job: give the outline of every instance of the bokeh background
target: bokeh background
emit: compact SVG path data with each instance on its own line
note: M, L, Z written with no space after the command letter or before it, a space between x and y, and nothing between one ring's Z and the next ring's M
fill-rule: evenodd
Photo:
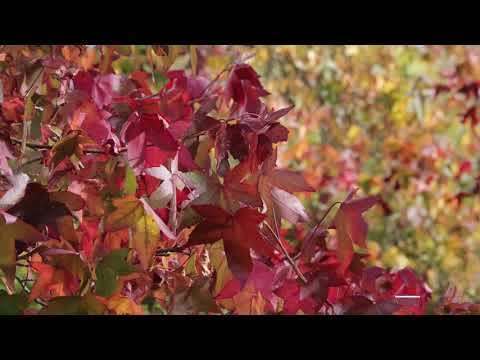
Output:
M343 199L352 186L359 186L361 195L381 194L383 201L367 214L370 229L368 238L372 264L396 269L410 266L427 281L436 300L452 282L465 299L478 299L480 295L480 229L478 220L480 213L476 182L479 166L478 156L480 141L476 133L476 106L478 91L476 80L480 78L480 52L478 46L357 46L205 46L199 47L199 69L211 75L218 73L235 58L252 55L249 62L262 77L261 81L271 94L266 101L274 108L295 104L295 109L284 118L283 122L290 130L289 142L279 147L281 165L304 171L311 185L318 189L314 195L301 197L317 221L332 202ZM293 241L302 236L311 224L288 231L288 237Z

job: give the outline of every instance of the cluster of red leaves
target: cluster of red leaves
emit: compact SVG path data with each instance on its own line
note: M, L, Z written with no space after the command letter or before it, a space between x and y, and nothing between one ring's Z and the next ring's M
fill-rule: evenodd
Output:
M355 190L341 203L331 224L316 224L308 234L299 236L299 246L295 247L285 240L281 228L282 220L294 224L311 222L306 210L293 192L315 192L300 173L277 167L276 145L287 140L288 130L279 122L293 107L275 110L267 108L261 99L268 95L252 66L241 62L228 65L225 83L185 71L163 71L167 83L157 92L152 91L150 73L138 69L128 76L113 72L111 64L124 50L114 46L88 47L81 46L7 47L3 49L2 102L0 117L0 170L5 179L5 190L1 200L0 265L7 294L0 294L2 300L12 304L8 311L15 313L69 314L141 314L152 300L167 313L303 314L423 314L431 292L410 268L392 272L377 267L367 268L366 242L368 227L362 214L381 200L377 197L353 198ZM151 55L167 67L184 50L171 46L153 46ZM19 281L28 297L26 301L16 294L15 281ZM16 271L19 266L28 268L27 279L18 278ZM25 173L27 162L40 164ZM41 131L34 136L30 130L34 123ZM197 56L193 47L192 67L196 68ZM41 306L40 311L28 305L35 301ZM33 287L27 286L35 272Z

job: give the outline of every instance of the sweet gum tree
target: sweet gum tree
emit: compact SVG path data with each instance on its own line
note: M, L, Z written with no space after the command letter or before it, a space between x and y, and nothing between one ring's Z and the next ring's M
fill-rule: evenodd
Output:
M289 131L280 121L294 106L273 109L264 104L272 89L265 89L247 56L240 56L217 74L208 74L205 59L195 46L2 46L0 50L0 169L2 176L0 206L0 264L3 286L0 291L0 313L9 314L424 314L429 310L430 289L410 267L395 272L377 267L367 267L366 241L369 228L362 215L380 202L379 196L360 196L354 186L342 202L332 203L317 223L294 194L317 192L299 172L277 166L277 146L288 139ZM475 304L453 304L454 294L448 293L436 312L477 312ZM300 233L294 244L286 240L282 223L306 225L310 231Z

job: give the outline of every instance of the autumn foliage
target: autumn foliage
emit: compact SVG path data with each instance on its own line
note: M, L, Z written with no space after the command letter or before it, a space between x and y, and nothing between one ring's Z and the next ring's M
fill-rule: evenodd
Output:
M218 73L209 74L205 61L195 46L4 46L0 48L0 169L2 176L0 206L0 265L3 284L0 293L0 314L411 314L430 313L431 291L421 276L409 267L396 271L368 265L368 225L363 215L372 208L385 205L379 195L360 194L354 183L343 202L332 202L324 213L311 215L296 195L308 196L320 190L304 178L303 173L278 166L278 147L288 139L289 130L281 120L294 109L294 105L273 109L266 105L265 98L275 96L275 89L266 89L246 57L236 59ZM435 309L437 313L478 313L476 304L456 304L452 289ZM295 242L288 241L283 224L302 225ZM477 124L476 112L466 111L463 121ZM182 67L171 68L184 58Z

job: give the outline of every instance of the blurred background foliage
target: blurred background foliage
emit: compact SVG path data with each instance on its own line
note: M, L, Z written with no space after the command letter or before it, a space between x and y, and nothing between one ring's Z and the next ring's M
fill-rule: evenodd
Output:
M276 108L294 104L296 108L282 121L290 130L289 142L279 147L281 165L304 171L307 179L318 192L302 199L318 221L331 203L343 199L351 186L358 186L364 195L381 194L384 203L368 213L371 264L395 269L410 266L427 281L437 300L452 282L466 299L478 298L480 294L480 204L476 195L461 197L475 189L479 165L478 151L480 143L470 123L462 123L462 114L477 101L476 96L450 91L436 92L438 85L463 85L480 78L480 52L477 46L323 46L207 46L199 48L202 67L210 74L219 73L228 63L241 56L253 55L249 61L262 77L261 82L273 94L266 99L269 105ZM298 228L289 232L290 239L303 238L306 229Z

